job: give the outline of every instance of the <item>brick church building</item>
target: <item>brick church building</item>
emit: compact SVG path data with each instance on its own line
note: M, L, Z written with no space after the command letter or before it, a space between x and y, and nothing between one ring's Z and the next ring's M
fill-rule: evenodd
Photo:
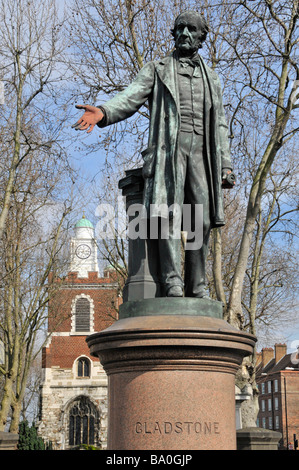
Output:
M39 434L45 441L51 441L54 449L61 450L76 448L82 444L91 445L105 449L107 430L107 377L98 359L91 357L86 341L88 335L105 329L117 319L117 311L119 304L118 285L114 271L108 268L100 278L97 257L97 247L94 237L94 226L84 217L75 225L75 236L71 239L70 268L67 277L61 281L61 285L49 303L48 340L44 348L42 361L43 381L41 388Z

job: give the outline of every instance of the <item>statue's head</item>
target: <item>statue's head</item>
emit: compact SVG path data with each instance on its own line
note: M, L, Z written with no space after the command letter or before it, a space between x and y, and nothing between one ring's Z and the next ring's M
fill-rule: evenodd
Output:
M187 56L191 55L200 48L201 48L203 43L206 39L209 29L207 24L203 16L199 13L195 11L187 11L180 14L175 20L174 27L171 31L175 41L175 45L181 54Z

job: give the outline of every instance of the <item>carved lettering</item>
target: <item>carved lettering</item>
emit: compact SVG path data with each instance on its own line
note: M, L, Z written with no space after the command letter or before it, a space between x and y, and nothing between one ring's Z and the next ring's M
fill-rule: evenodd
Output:
M194 427L195 429L195 433L201 433L202 429L201 423L200 422L196 422Z
M214 422L214 433L216 434L220 434L218 427L219 427L219 423L218 422Z
M220 434L219 426L219 422L209 421L179 421L175 422L165 421L146 421L144 422L136 422L135 427L135 433L140 434L158 434L162 435L179 434L192 434L192 433L204 435L216 434Z
M182 433L183 431L182 426L182 422L176 422L175 425L175 433Z
M154 431L155 433L156 431L160 434L162 434L162 433L159 422L155 422L155 426Z
M172 432L172 424L169 422L165 422L164 425L165 434L171 434Z
M211 433L211 424L210 422L208 423L205 422L204 425L204 432L205 434L210 433Z
M137 434L142 433L142 424L139 422L136 423L135 431Z

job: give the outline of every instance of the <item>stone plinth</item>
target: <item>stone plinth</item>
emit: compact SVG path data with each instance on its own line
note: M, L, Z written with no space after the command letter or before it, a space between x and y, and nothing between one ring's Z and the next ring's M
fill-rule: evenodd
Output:
M128 276L123 291L123 301L126 302L140 299L160 297L164 294L159 278L159 267L158 240L149 238L133 237L129 234L128 241ZM134 210L143 203L143 196L144 180L142 174L142 168L126 170L126 176L119 181L119 187L122 191L122 195L126 198L126 209L130 223L140 214ZM149 233L149 222L146 218L139 221L139 230L144 232ZM143 229L140 228L143 224Z
M119 307L119 319L124 319L129 317L150 316L157 316L161 315L172 316L176 315L183 316L207 316L222 319L223 317L223 306L221 302L208 299L190 298L184 297L178 298L163 297L157 298L147 299L125 302ZM170 323L173 320L169 319Z
M237 431L237 450L278 450L278 445L282 435L281 433L271 430L260 428L250 427L252 428L247 428L241 429Z
M108 376L109 398L108 421L108 450L196 450L236 449L235 398L235 375L244 356L252 354L255 338L251 335L238 331L220 318L188 314L188 308L183 309L181 316L177 314L177 304L183 307L182 299L155 299L157 309L155 314L134 316L121 319L102 332L89 336L87 340L91 353L99 358ZM175 310L175 315L163 314L166 308L170 311ZM200 300L196 298L201 315ZM143 304L141 300L139 306L141 313Z
M16 450L17 448L19 437L19 435L18 434L14 434L7 432L2 432L1 430L0 435L0 451L5 450Z

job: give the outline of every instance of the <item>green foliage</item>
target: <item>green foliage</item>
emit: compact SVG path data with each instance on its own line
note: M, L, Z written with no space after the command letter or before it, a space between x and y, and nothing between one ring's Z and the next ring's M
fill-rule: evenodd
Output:
M42 438L38 436L36 427L33 423L30 427L27 420L25 420L20 423L19 428L19 435L18 450L47 450L52 448L51 443L45 444Z
M91 445L83 444L79 446L78 450L101 450L101 448Z

